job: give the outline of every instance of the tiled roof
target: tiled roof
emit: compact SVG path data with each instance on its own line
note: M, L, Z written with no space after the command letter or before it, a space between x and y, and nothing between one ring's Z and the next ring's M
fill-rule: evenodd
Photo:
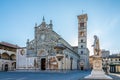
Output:
M0 42L0 45L2 45L14 48L21 48L17 45L16 45L6 42Z
M112 54L114 55L110 55L109 58L120 58L120 54Z

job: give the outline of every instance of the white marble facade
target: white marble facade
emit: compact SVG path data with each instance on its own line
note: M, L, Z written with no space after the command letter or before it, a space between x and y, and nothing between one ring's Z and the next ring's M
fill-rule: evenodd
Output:
M53 25L51 19L49 24L46 24L44 17L43 16L43 20L41 24L39 25L35 24L34 38L35 39L31 40L28 39L26 44L26 48L24 48L24 55L20 55L22 54L20 53L22 49L19 49L17 55L18 53L17 62L17 68L20 69L30 69L47 70L67 70L80 69L80 54L78 54L77 48L75 49L66 41L58 34L53 30ZM57 51L55 48L55 47L58 43L62 44L65 48L65 49L58 52Z

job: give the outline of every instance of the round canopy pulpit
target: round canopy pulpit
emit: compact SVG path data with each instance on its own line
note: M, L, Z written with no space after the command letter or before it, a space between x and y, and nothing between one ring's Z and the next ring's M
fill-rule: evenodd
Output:
M63 51L65 48L65 47L62 43L58 43L54 48L56 51L56 56L59 62L64 56L63 53Z

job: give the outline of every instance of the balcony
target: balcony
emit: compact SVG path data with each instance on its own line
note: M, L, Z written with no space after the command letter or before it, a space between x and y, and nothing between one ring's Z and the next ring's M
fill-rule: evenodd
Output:
M65 56L62 54L56 54L56 57L59 59L63 58Z

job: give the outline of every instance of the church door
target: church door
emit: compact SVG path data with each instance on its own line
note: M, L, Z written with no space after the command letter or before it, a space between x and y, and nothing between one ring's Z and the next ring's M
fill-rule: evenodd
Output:
M85 68L82 66L81 69L82 70Z
M45 70L46 68L46 60L47 59L43 58L41 60L41 70Z

